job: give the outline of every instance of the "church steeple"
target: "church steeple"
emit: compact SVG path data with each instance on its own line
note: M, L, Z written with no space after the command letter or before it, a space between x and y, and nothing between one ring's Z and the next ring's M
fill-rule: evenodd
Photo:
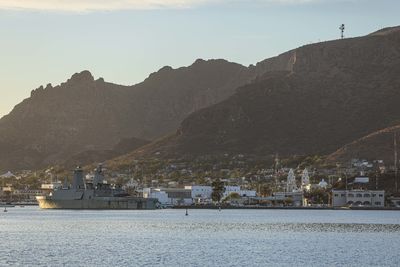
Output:
M290 169L287 177L287 186L286 191L289 192L293 192L297 189L296 180L296 179L293 169Z

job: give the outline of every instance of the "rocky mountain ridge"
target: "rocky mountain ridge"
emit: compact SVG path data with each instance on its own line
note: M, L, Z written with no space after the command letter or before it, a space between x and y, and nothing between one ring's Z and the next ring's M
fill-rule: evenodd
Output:
M184 120L176 134L133 153L130 157L152 155L157 152L166 157L200 156L212 154L235 153L258 155L273 155L277 153L281 156L319 154L330 154L341 147L375 131L398 124L400 119L400 110L398 106L400 99L400 31L396 27L368 36L320 43L304 46L283 54L279 58L271 59L282 71L269 71L252 82L239 88L234 95L217 104L193 113Z
M96 79L87 71L75 74L66 82L54 87L50 84L32 91L31 97L16 106L11 113L0 119L0 169L21 169L40 168L48 165L61 164L77 155L83 155L88 151L109 151L124 138L153 140L174 132L166 138L148 145L127 157L131 157L135 154L148 155L158 152L165 157L193 156L220 153L244 153L258 155L280 154L285 155L329 154L343 146L374 132L400 123L400 112L398 108L400 81L400 34L399 27L381 30L366 36L306 45L248 67L222 60L197 60L191 66L174 69L167 66L152 74L141 83L131 86L123 86L105 82L102 78Z
M176 130L183 119L193 112L222 101L234 93L236 88L254 79L258 73L262 73L262 67L249 68L223 60L207 60L198 59L191 66L174 69L167 66L152 74L141 83L131 86L123 86L105 82L103 78L95 79L89 71L76 73L64 83L53 87L50 83L45 87L41 86L31 92L31 96L20 103L7 115L0 119L0 169L24 169L41 168L48 165L61 164L72 157L86 151L98 151L109 150L124 138L134 138L153 140Z

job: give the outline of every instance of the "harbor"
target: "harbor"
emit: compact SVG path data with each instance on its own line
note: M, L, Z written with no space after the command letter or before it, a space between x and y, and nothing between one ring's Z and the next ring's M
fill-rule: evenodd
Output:
M143 266L243 266L292 265L293 257L300 266L343 266L356 264L360 266L398 266L398 252L395 248L400 247L400 212L339 210L330 210L262 209L264 210L245 209L189 209L186 217L184 209L132 210L55 210L44 210L37 207L13 208L7 213L0 212L0 232L2 239L0 250L4 252L0 257L0 265L44 266L49 264L59 266L86 265L107 266L111 265L124 266L132 265Z

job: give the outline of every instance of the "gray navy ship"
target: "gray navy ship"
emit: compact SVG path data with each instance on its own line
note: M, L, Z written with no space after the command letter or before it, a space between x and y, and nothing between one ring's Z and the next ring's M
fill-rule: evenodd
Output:
M50 194L36 197L40 208L45 209L153 209L157 208L158 199L131 196L119 186L113 186L105 182L101 164L96 168L94 177L92 182L85 183L83 171L79 166L74 171L74 172L72 185L68 186L65 183L63 187L53 190Z

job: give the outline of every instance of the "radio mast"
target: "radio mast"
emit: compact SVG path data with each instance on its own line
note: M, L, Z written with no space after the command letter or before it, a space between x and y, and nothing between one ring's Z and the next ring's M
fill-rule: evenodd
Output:
M338 28L341 30L341 39L344 39L344 36L345 24L340 24L342 25Z

